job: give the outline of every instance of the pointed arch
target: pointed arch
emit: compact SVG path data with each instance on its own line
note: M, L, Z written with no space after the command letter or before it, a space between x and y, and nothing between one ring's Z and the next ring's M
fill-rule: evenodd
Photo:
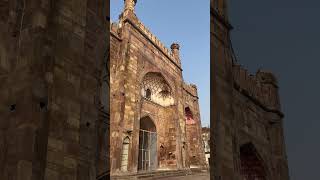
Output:
M143 130L154 132L158 131L157 130L156 125L152 118L151 117L147 115L147 116L142 117L140 120L140 129Z
M144 75L144 76L141 83L141 95L146 99L154 102L158 104L166 107L174 104L173 92L172 88L169 84L168 82L162 74L158 72L149 72Z
M265 164L265 163L253 144L251 143L245 143L247 144L243 144L240 148L240 152L241 170L241 175L247 180L266 180L267 178L267 170Z
M127 136L126 136L123 141L122 147L121 162L121 171L128 171L128 162L129 152L130 138Z
M189 106L188 106L186 107L185 108L185 116L186 124L195 124L196 122L194 118L194 116Z
M140 119L139 142L139 149L138 166L138 170L141 171L146 171L155 170L158 166L157 140L157 130L156 126L154 122L149 116L146 116Z

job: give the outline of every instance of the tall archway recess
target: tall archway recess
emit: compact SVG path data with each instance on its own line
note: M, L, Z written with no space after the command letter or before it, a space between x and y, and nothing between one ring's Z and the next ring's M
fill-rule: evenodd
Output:
M267 180L267 178L265 168L263 164L264 164L253 145L254 144L249 143L249 144L242 145L240 148L241 171L241 174L243 178L243 180Z
M138 170L141 171L149 171L157 169L158 165L157 144L157 136L156 127L150 117L145 117L141 119L140 120L139 143L139 151L138 166Z
M145 99L165 107L170 106L174 104L174 101L172 89L165 79L162 75L161 73L152 72L148 72L144 77L141 86L141 94Z

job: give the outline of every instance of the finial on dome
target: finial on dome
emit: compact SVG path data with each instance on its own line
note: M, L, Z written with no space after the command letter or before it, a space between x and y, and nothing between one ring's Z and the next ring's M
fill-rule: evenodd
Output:
M133 11L135 10L135 6L137 2L137 0L124 0L125 4L124 11L128 10Z
M179 50L180 49L180 45L177 43L173 43L171 46L171 50L175 50L173 49Z

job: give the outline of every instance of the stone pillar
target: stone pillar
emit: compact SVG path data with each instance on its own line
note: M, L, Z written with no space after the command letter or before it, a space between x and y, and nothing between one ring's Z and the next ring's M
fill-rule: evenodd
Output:
M179 65L180 67L181 63L180 58L180 54L179 49L180 51L180 45L177 43L173 43L171 46L171 52L176 61L177 65Z

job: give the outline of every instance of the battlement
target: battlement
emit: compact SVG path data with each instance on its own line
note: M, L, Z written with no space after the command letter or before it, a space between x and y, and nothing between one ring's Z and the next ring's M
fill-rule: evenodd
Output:
M237 64L233 65L233 73L234 85L237 90L243 94L247 96L257 103L258 103L265 108L272 110L276 110L276 111L280 110L280 104L279 100L278 91L277 80L275 76L270 72L259 70L255 75L249 74L247 70L243 68L240 65Z
M119 26L119 24L114 22L110 23L110 32L116 34L118 34Z
M135 23L133 25L141 31L147 38L149 40L168 58L172 62L181 70L181 65L179 57L179 44L175 43L174 42L171 46L171 50L170 50L154 35L151 32L145 25L136 18L134 18ZM120 16L120 23L118 23L112 22L110 25L110 32L119 39L120 39L119 34L119 30L121 29L123 21L125 21L124 14L123 14L121 15ZM131 16L127 14L128 18L129 17ZM132 23L134 22L129 21L131 20L128 21Z
M149 29L139 20L137 20L137 24L136 24L139 29L160 49L164 54L173 60L175 60L175 58L172 53L170 49L165 46Z
M120 24L119 22L120 26L119 27L121 28L123 22L128 22L136 28L144 36L160 51L176 65L180 70L181 68L181 64L178 56L177 58L174 53L161 42L145 25L137 18L136 14L132 11L125 11L119 16Z
M258 70L257 75L256 73L258 80L259 78L259 81L265 84L271 84L276 87L278 87L278 83L277 79L272 72L262 70Z
M188 84L184 83L183 85L183 89L191 95L195 97L198 97L197 86L193 84Z

